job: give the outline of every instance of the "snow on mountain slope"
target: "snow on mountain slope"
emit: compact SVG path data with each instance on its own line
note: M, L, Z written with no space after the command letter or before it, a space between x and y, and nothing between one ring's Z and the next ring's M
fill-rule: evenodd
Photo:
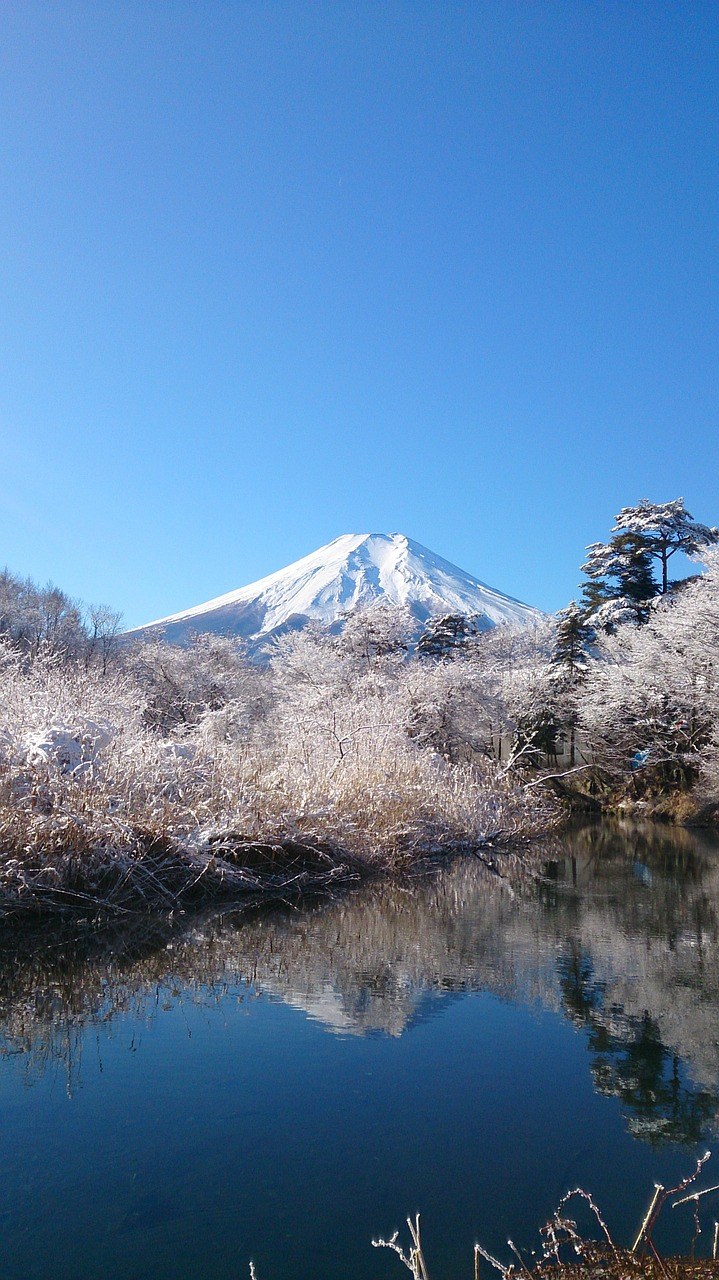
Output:
M336 629L341 626L344 615L367 606L380 599L408 607L420 628L429 617L450 614L474 616L485 629L504 622L525 625L542 619L542 613L496 591L403 534L346 534L290 565L254 583L190 609L135 629L131 634L151 635L160 631L169 641L182 643L193 631L242 636L256 646L289 629L296 629L311 621Z

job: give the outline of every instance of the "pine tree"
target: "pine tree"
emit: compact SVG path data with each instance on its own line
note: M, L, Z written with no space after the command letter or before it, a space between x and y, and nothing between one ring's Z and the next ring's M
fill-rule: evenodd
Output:
M577 688L586 675L588 650L597 636L594 627L589 624L584 609L573 600L567 607L559 612L550 663L559 676L557 694L560 702L565 730L569 730L570 766L574 766L576 758L576 737L579 720Z
M428 620L418 643L418 651L422 657L453 657L467 648L468 642L477 632L476 622L464 615L445 615Z
M668 573L668 559L678 551L693 555L719 541L719 529L696 522L686 508L683 497L667 503L656 504L643 499L636 505L623 508L617 516L613 532L630 534L639 539L646 553L660 562L662 569L661 594L666 594L669 588Z
M577 602L573 601L557 614L558 621L551 658L552 665L561 669L573 685L586 669L587 651L596 637L595 630L587 620L585 612Z
M638 624L647 620L649 602L658 594L658 586L653 576L651 553L647 550L643 538L632 532L615 532L608 543L594 543L587 548L588 554L586 562L581 568L589 580L583 587L585 616L594 618L598 625L610 630L625 616Z
M595 579L588 577L581 586L581 596L579 606L585 619L589 619L609 601L615 598L612 591L606 579L600 578Z

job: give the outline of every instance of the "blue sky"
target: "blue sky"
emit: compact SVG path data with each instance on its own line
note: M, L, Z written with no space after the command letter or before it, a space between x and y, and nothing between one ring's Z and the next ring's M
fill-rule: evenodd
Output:
M116 605L133 626L260 578L343 532L403 531L498 588L551 611L575 595L584 545L607 536L614 511L644 496L661 502L682 494L696 518L718 524L719 7L714 3L511 2L239 2L46 3L6 0L0 10L0 436L0 562L84 598Z

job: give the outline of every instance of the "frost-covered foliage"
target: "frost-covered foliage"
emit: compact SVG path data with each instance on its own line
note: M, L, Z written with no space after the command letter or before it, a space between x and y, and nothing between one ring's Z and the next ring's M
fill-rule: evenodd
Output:
M622 628L604 640L596 661L591 663L582 692L580 720L591 737L596 758L607 767L620 772L634 771L638 781L643 777L664 784L687 785L700 778L719 795L718 739L719 719L719 550L703 551L707 572L656 604L645 627Z
M406 655L405 646L396 645L368 663L366 648L328 639L323 633L310 629L281 641L272 666L273 704L270 743L278 758L273 780L293 812L305 814L314 805L315 819L329 829L345 828L346 838L362 847L366 857L402 856L402 851L475 841L491 830L519 829L509 811L520 802L521 789L515 781L504 778L488 752L492 713L492 691L469 660L460 669L453 663L434 665Z
M486 838L528 834L546 823L548 809L536 791L526 794L520 777L492 757L492 735L506 729L503 703L508 667L499 644L480 643L454 661L430 661L410 653L401 618L375 610L337 637L311 628L279 639L270 667L251 665L235 641L204 635L182 649L159 641L127 646L111 668L44 646L30 653L8 638L0 643L0 675L5 693L0 711L0 837L5 853L0 872L0 904L46 906L50 901L136 904L160 898L170 903L191 888L259 888L250 865L304 857L310 849L324 873L401 866L420 855L481 844ZM529 661L527 644L514 675ZM507 637L508 652L524 643ZM286 873L282 885L298 879Z
M186 646L174 646L154 637L128 648L124 656L124 668L132 674L143 693L144 702L143 717L147 724L165 733L176 732L182 734L213 713L222 711L230 704L242 712L241 720L249 723L261 714L266 683L263 670L246 662L241 642L209 634L196 635Z
M498 628L480 638L477 644L477 654L496 688L494 703L499 736L509 741L510 749L507 766L512 767L542 764L560 749L563 733L565 694L563 672L554 660L557 631L556 622L548 621L533 628Z
M486 650L498 650L494 694L498 717L512 737L512 762L547 766L561 744L567 766L595 767L602 785L618 786L635 798L693 791L695 803L719 804L719 548L713 545L714 531L694 523L680 500L660 508L639 503L637 521L653 528L660 547L672 536L676 548L699 547L705 571L646 601L640 613L641 591L607 600L591 613L573 602L545 630L516 634L500 629L484 639ZM626 552L627 575L636 569L638 552L625 540L633 531L618 533L614 546L597 552L596 565L615 568ZM628 528L631 508L620 514ZM581 756L574 749L581 740Z
M0 637L29 657L51 652L67 658L81 659L86 666L98 665L105 671L112 656L116 653L120 614L106 605L84 606L50 583L42 589L29 578L23 579L6 569L0 572Z
M630 624L639 625L647 620L651 600L658 594L658 587L652 573L652 557L639 534L615 531L608 544L596 543L587 547L587 559L581 570L588 576L583 590L585 615L595 629L611 634L621 625Z
M554 619L521 628L504 625L483 632L450 616L427 628L428 642L417 644L407 612L381 603L349 617L340 636L313 625L277 639L268 665L250 663L240 641L202 634L180 647L158 639L115 644L117 615L101 610L82 614L64 595L3 575L0 617L0 848L0 910L52 904L175 905L193 892L261 890L271 881L282 889L310 882L400 866L430 853L480 845L489 837L531 834L554 816L539 781L547 772L571 771L575 762L642 795L693 788L699 797L719 802L719 549L704 547L706 573L649 602L644 625L616 625L612 635L596 632L581 605L571 604Z
M642 625L649 619L653 600L660 594L665 595L678 584L669 584L668 562L679 551L694 557L719 542L719 530L695 521L681 497L667 503L652 503L643 498L637 505L622 508L616 517L609 543L590 543L582 570L588 577L583 587L583 607L586 618L596 629L611 634L626 624ZM661 567L661 583L657 584L653 573L654 561Z
M387 601L379 600L364 608L347 615L341 635L340 648L347 653L355 656L369 666L390 655L403 655L408 652L410 638L416 625L408 607L403 605L394 605Z
M564 719L572 734L579 732L587 739L590 760L609 777L626 785L634 798L696 789L713 802L719 801L719 770L716 766L718 713L715 669L719 607L719 531L694 520L681 497L660 505L646 500L618 512L609 542L591 544L583 569L587 575L581 606L572 606L558 617L557 644L569 627L577 633L574 641L566 634L564 643L575 649L581 627L585 626L581 667L565 687ZM704 562L705 574L669 583L668 563L678 550ZM662 569L659 584L652 575L655 563Z
M80 609L65 593L51 585L43 589L38 587L30 580L18 578L6 569L0 575L0 633L14 644L28 652L35 652L43 646L70 653L78 652L86 638Z

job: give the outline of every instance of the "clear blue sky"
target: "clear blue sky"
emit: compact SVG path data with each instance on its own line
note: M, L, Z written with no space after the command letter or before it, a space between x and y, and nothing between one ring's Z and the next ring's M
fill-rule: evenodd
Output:
M220 2L4 0L0 13L0 434L0 564L123 610L128 626L181 609L260 577L345 532L402 531L504 591L551 611L575 595L584 544L607 536L614 511L644 496L661 502L682 494L696 518L718 524L719 4L558 0Z

